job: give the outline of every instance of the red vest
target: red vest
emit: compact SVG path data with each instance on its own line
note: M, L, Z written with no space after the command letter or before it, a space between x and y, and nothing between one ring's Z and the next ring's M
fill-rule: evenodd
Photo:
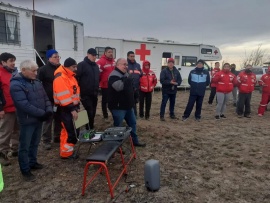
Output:
M264 74L259 81L259 85L262 86L262 92L265 93L270 94L270 74L266 73L268 74Z
M143 92L152 92L157 83L157 79L155 74L154 72L150 70L149 73L147 73L143 72L142 77L140 79L140 90Z
M230 72L227 72L221 71L217 73L216 73L212 79L213 82L216 83L216 92L227 93L228 93L232 92L234 85L236 82L236 76Z
M10 80L12 76L12 73L8 71L4 68L1 65L0 68L0 80L1 88L3 92L4 97L6 102L6 105L4 107L4 111L7 112L15 112L16 110L13 101L11 97L10 90Z
M250 73L248 74L244 72L246 71L244 71L240 73L239 74L237 77L237 81L240 94L241 93L250 93L254 91L254 87L256 83L256 75L254 73Z

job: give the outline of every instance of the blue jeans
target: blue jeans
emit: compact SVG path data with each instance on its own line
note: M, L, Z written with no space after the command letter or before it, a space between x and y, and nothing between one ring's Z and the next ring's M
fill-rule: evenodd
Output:
M18 159L21 172L27 172L29 171L31 166L35 165L37 162L37 156L38 146L40 142L42 129L42 122L38 122L38 123L30 125L20 125L19 150Z
M168 100L170 99L170 107L169 105L170 116L174 116L174 110L175 104L176 94L162 94L162 101L160 109L160 117L164 117L166 105Z
M137 134L136 133L136 119L133 108L129 110L111 110L113 117L114 121L114 125L115 127L119 127L122 126L122 125L124 118L128 126L132 128L131 135L133 142L133 144L137 144L139 143Z
M196 105L195 118L199 118L200 120L201 116L201 112L204 96L194 95L190 95L189 98L189 100L184 113L184 117L188 118L190 115L193 109L195 103L196 101Z

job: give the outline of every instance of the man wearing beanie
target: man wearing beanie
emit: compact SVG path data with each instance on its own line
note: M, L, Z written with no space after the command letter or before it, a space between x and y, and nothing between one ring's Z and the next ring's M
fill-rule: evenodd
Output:
M196 68L192 70L191 71L189 75L188 80L190 87L190 91L189 100L187 105L183 116L182 117L182 121L186 121L190 115L193 109L195 102L196 102L195 120L200 122L201 116L201 110L204 97L206 88L210 83L210 76L208 70L203 69L204 63L204 61L200 60L197 63Z
M54 73L55 77L53 84L53 90L54 102L57 107L58 111L60 112L60 116L62 124L62 129L60 139L60 158L73 158L74 145L76 144L77 140L76 135L73 124L73 119L77 121L79 108L80 98L80 89L76 80L74 71L78 70L77 69L77 64L75 60L71 58L67 58L64 63L64 66L61 65Z
M81 101L84 107L87 112L89 121L89 126L92 130L94 127L94 120L96 113L97 103L98 99L99 79L99 75L100 73L99 68L95 61L97 53L95 49L91 48L87 51L87 55L84 59L83 61L78 64L77 77L78 83L80 87L81 93ZM87 127L88 129L88 124Z
M43 66L38 69L38 79L41 81L44 88L46 92L48 97L52 104L54 103L53 96L53 87L54 73L56 69L60 66L60 57L57 51L53 49L51 49L46 52L46 56L48 61L46 65ZM54 142L59 143L60 141L61 123L60 116L59 112L54 112L53 117L44 122L43 123L42 138L45 150L50 150L51 148L52 134L51 135L52 130L52 126L54 126L53 128L53 132Z

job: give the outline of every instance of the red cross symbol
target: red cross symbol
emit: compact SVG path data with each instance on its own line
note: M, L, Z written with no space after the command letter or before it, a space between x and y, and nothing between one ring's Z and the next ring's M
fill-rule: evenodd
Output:
M140 61L145 61L145 59L146 55L150 55L151 54L151 50L147 50L146 48L146 44L141 44L140 49L135 49L135 53L136 55L140 55Z
M215 55L219 52L217 50L214 51Z

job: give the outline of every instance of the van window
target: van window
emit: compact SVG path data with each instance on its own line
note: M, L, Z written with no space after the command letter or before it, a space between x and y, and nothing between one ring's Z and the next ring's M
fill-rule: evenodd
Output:
M100 57L104 54L105 50L105 47L95 47L95 48L97 52L97 59L102 58ZM114 48L112 48L113 52L113 57L115 60L116 56L116 49Z
M263 74L263 69L261 68L252 68L252 72L257 75L263 75L264 73Z
M201 54L212 54L212 49L210 49L202 48L201 50Z
M182 56L182 66L193 67L197 66L196 65L197 59L197 57L191 56Z
M175 65L179 65L180 63L180 56L176 55L174 58L175 62Z
M162 55L162 64L161 62L162 65L161 70L163 70L166 66L167 68L167 60L172 57L172 53L170 52L163 52Z

